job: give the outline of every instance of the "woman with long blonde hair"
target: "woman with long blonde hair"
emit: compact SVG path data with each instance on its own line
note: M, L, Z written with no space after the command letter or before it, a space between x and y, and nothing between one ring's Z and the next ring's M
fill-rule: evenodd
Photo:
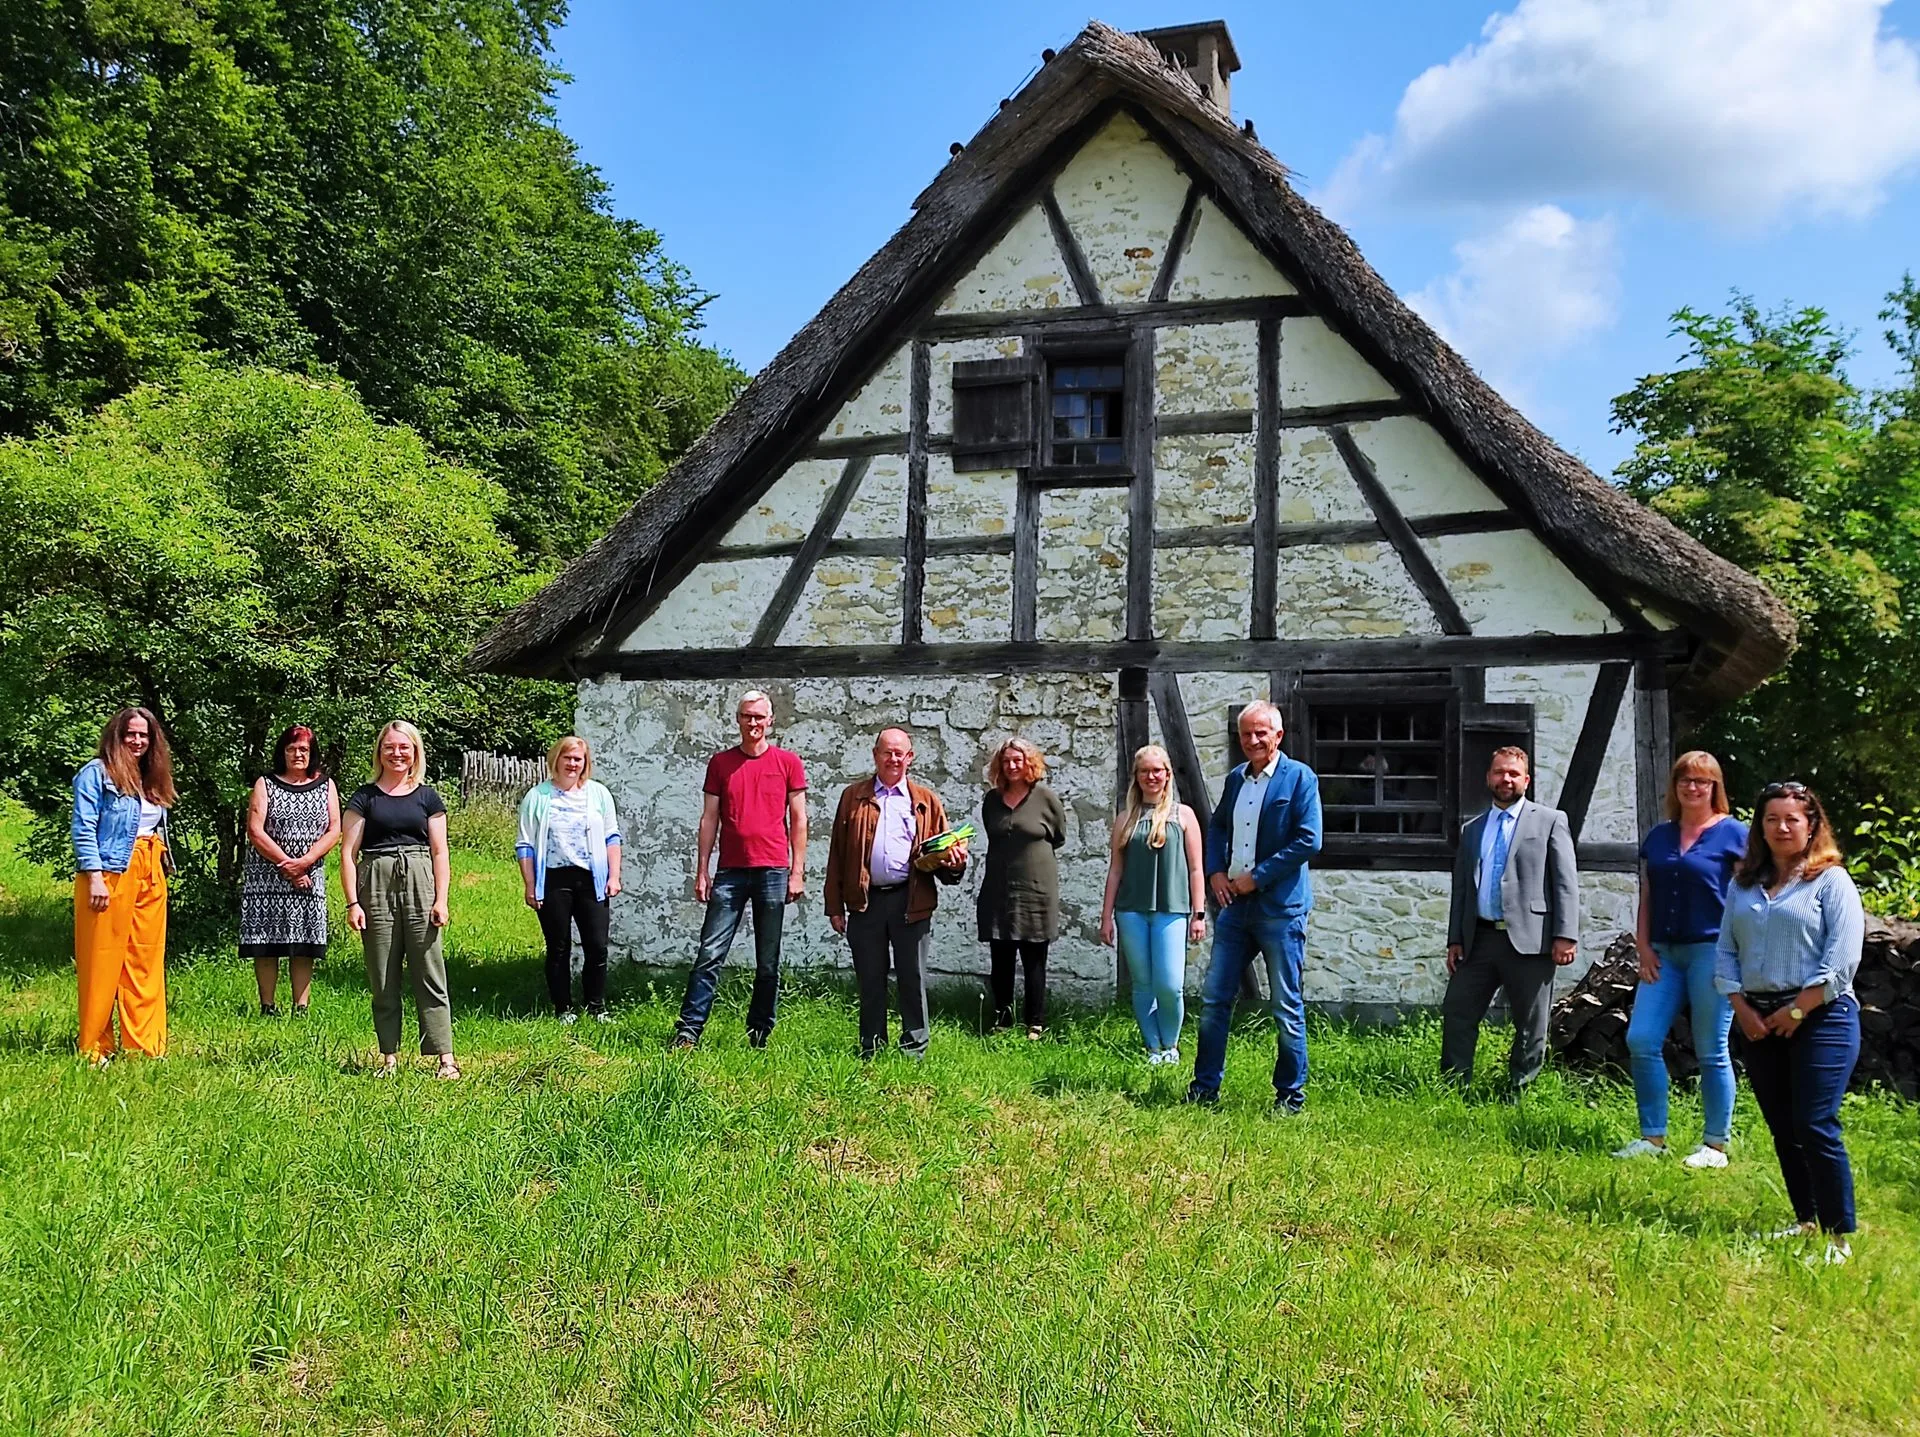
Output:
M167 1039L164 969L169 874L173 868L166 818L176 799L169 748L157 716L145 707L132 707L116 713L103 729L96 756L80 769L73 782L72 842L75 858L75 934L80 1054L100 1064L115 1054L114 1014L119 1011L119 1045L154 1056L164 1055Z
M423 1054L437 1058L437 1076L453 1080L462 1076L452 1053L450 1001L441 937L449 919L450 862L445 802L424 780L427 759L423 740L415 725L397 720L384 725L375 743L375 780L360 787L346 802L340 865L349 926L361 934L381 1059L374 1074L388 1078L396 1072L403 1013L402 970L411 971Z
M1134 1013L1152 1066L1179 1064L1178 1040L1184 1019L1185 943L1203 941L1206 928L1203 882L1203 828L1191 807L1178 801L1169 754L1159 745L1146 745L1134 754L1126 805L1111 829L1109 868L1100 927L1101 943L1118 946L1128 969Z

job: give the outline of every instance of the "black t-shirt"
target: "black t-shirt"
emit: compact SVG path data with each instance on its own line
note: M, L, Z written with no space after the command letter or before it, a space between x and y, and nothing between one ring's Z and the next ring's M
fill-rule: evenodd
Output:
M429 818L446 812L445 805L434 788L423 783L407 794L389 795L374 783L358 788L347 801L346 808L364 818L361 851L370 852L429 845Z

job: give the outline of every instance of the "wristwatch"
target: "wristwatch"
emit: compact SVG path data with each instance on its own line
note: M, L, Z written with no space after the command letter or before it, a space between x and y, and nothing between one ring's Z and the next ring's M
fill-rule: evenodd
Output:
M1799 1023L1803 1021L1806 1015L1799 1006L1795 1005L1788 1009L1789 1016L1794 1022Z

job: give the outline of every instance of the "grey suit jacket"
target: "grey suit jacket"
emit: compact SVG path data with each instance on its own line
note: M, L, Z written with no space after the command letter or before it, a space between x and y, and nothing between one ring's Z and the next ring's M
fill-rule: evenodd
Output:
M1553 938L1577 940L1580 914L1575 848L1565 813L1528 801L1516 822L1501 883L1502 908L1510 941L1520 954L1549 956ZM1448 934L1448 945L1470 946L1478 916L1477 901L1482 842L1488 815L1485 811L1463 826L1456 853Z

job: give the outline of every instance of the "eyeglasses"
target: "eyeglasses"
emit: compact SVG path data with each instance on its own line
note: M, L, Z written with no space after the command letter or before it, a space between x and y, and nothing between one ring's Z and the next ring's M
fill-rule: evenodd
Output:
M1676 780L1676 786L1686 788L1712 788L1716 782L1713 778L1698 776L1684 776Z

